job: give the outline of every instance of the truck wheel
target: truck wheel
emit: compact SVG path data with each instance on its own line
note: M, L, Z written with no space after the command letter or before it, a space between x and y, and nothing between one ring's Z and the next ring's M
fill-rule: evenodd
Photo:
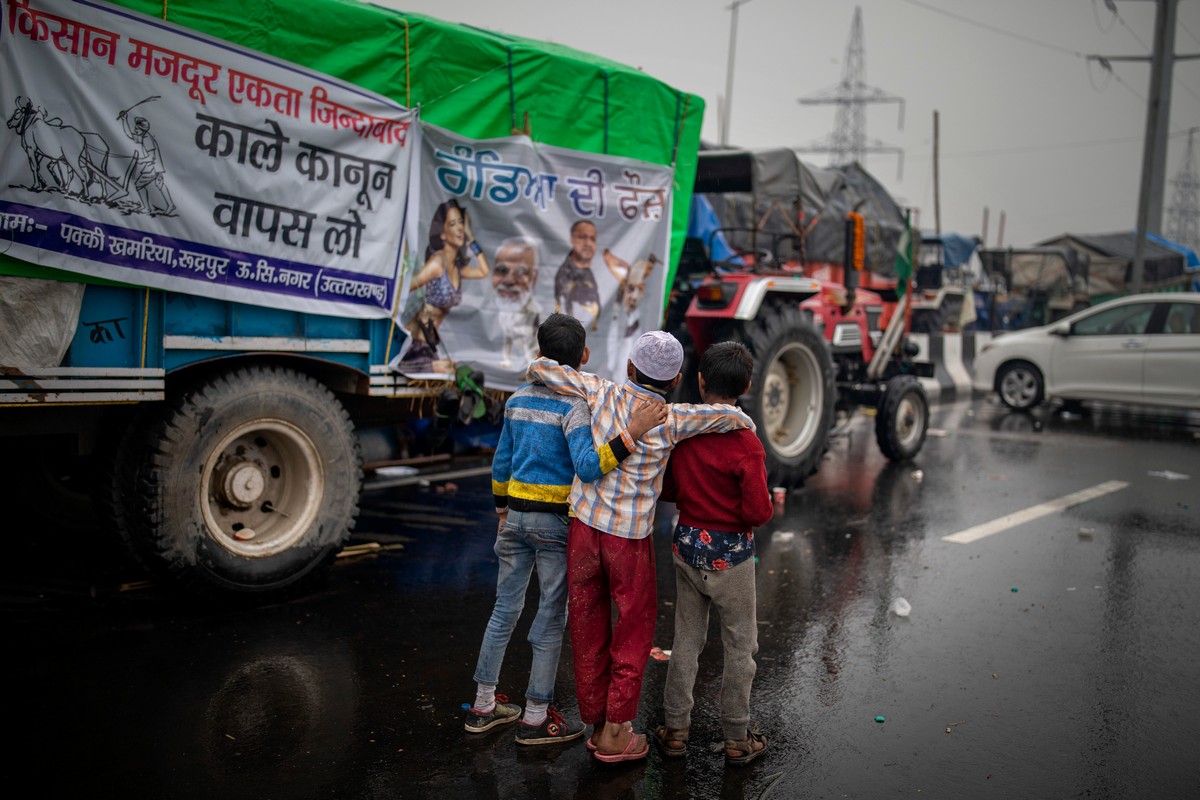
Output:
M749 329L746 343L753 353L755 364L750 391L745 398L745 411L754 420L765 451L768 476L772 486L797 487L816 470L833 423L835 407L834 369L827 342L796 308L765 309L754 327Z
M0 471L0 484L5 487L4 495L12 501L6 504L5 511L61 529L94 531L97 522L92 505L90 486L94 479L94 461L91 457L76 455L72 446L55 441L31 449L15 448L4 451L7 462Z
M1041 373L1034 365L1024 361L1017 361L1005 365L999 370L996 382L996 388L1001 401L1010 408L1020 411L1029 410L1041 403L1044 395L1044 385Z
M877 443L884 455L892 461L903 461L911 459L920 452L926 437L929 416L927 398L923 388L915 377L908 375L892 377L887 383L877 410L875 428Z
M138 513L125 518L135 547L154 572L186 588L208 594L286 596L307 588L322 574L349 537L357 515L362 476L359 445L349 415L331 392L312 378L284 367L243 367L214 376L184 392L146 432L147 451L137 477Z
M141 458L147 446L143 436L146 423L152 413L149 408L139 408L130 415L110 417L106 422L97 453L98 467L92 502L102 530L112 541L116 542L143 567L147 566L133 541L129 520L138 514L137 504L136 481Z

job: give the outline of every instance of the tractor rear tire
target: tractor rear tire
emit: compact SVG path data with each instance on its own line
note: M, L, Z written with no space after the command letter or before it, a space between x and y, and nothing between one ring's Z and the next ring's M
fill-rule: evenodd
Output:
M798 487L817 469L834 421L836 400L833 364L827 341L797 308L780 306L772 308L764 307L758 320L746 324L744 342L754 354L755 364L750 390L743 398L743 407L754 422L765 451L768 476L771 486Z
M147 429L136 479L135 514L127 507L122 521L141 560L157 575L178 587L200 595L226 598L283 599L310 588L322 575L349 538L357 516L362 477L359 443L347 411L329 390L307 375L281 367L253 366L218 374L181 393Z
M883 453L889 460L896 462L911 460L919 453L925 440L929 422L929 404L924 389L915 377L908 375L892 377L888 382L877 409L875 428L877 443Z

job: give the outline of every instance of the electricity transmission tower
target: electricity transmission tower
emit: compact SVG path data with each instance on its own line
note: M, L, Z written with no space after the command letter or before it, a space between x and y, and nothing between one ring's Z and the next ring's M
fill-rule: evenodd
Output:
M1175 178L1171 182L1175 189L1171 204L1167 210L1167 239L1196 251L1200 252L1200 178L1197 173L1194 144L1194 136L1200 128L1191 128L1189 134L1183 164Z
M866 105L874 103L899 103L899 128L903 129L904 99L865 84L865 52L862 33L861 7L856 6L850 35L843 61L843 72L839 84L798 99L801 105L837 105L834 132L824 139L794 148L800 152L826 152L830 154L830 165L839 166L855 162L864 163L867 153L896 153L899 157L898 174L902 172L903 148L888 145L876 139L868 141L866 134Z

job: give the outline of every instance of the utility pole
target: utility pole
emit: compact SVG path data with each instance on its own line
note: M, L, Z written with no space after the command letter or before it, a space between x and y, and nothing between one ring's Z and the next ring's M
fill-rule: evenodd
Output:
M728 146L731 121L731 113L735 54L738 11L739 7L752 0L734 0L727 8L731 13L730 41L729 43L725 94L720 108L721 116L719 123L719 145Z
M1111 61L1147 61L1151 62L1150 95L1148 103L1136 228L1135 251L1130 286L1131 293L1140 292L1143 285L1146 232L1161 233L1166 156L1173 69L1174 61L1200 58L1200 54L1174 55L1174 45L1178 0L1152 0L1157 3L1153 50L1152 56L1088 56L1088 60L1098 61L1102 67L1111 71Z
M985 205L983 208L982 220L981 239L982 245L986 247L987 243L988 226L989 216L989 208Z
M939 112L934 109L933 116L933 191L935 224L935 234L940 237L941 231L940 200L939 161Z

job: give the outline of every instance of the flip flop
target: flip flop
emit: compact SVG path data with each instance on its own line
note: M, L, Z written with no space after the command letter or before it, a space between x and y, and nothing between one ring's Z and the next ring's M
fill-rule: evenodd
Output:
M594 751L595 758L606 763L617 763L642 759L646 757L649 751L649 745L645 734L632 734L628 744L621 753L609 754L603 753L598 750Z
M590 751L596 752L597 747L589 736L585 743L586 748ZM632 731L632 723L628 721L625 725L625 729Z

